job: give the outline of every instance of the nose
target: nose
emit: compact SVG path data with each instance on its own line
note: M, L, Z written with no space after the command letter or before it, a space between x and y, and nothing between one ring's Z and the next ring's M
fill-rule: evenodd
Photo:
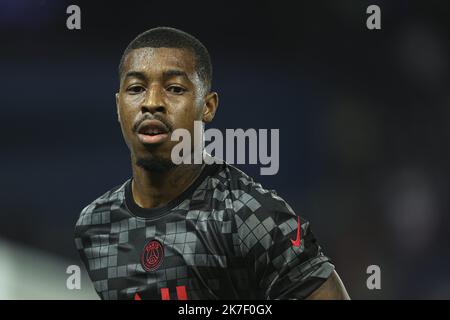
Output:
M144 114L146 112L155 113L159 112L162 113L166 113L166 108L165 104L163 100L162 88L158 85L153 85L148 89L146 98L142 104L141 106L141 110Z

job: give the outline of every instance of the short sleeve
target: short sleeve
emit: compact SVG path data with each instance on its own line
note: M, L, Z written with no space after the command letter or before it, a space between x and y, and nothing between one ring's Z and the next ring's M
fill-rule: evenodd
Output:
M254 275L257 288L261 293L263 299L303 299L307 297L324 283L330 276L334 270L334 266L328 257L324 255L321 248L311 230L309 222L294 213L290 207L279 197L280 201L275 200L263 205L255 211L244 217L237 217L237 224L241 251L247 260L247 264L250 268L249 272Z

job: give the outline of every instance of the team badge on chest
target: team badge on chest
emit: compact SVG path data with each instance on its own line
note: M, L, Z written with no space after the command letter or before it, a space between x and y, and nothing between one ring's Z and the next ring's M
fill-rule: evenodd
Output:
M144 270L148 272L155 271L162 264L164 257L164 248L162 244L157 240L150 240L145 246L141 255L141 264Z

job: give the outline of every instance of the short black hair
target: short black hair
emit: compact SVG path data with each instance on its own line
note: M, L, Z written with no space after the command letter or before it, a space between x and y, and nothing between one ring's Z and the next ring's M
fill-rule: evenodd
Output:
M204 84L208 93L211 89L212 75L212 66L210 56L205 46L195 37L181 30L169 27L157 27L148 30L138 35L126 48L121 58L119 66L119 78L121 77L123 69L123 64L126 56L131 50L147 47L158 48L162 47L175 48L180 48L189 50L193 53L195 60L195 68L200 78Z

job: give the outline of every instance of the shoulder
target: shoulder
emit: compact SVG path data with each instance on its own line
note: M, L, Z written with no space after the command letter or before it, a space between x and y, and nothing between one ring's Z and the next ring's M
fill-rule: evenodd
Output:
M227 164L219 174L219 179L227 180L227 188L230 194L229 199L229 206L232 210L238 233L245 237L252 230L262 237L267 233L279 232L285 236L297 229L298 215L292 208L283 198L279 196L275 190L266 188L242 171L235 167ZM310 223L301 217L302 228L308 229Z
M117 206L118 207L124 200L125 187L129 180L109 190L103 194L87 205L82 209L76 224L77 228L79 226L95 224L95 221L98 220L98 223L102 223L109 222L103 220L108 220L109 214L107 214Z
M274 259L279 255L291 253L293 239L300 239L297 233L301 236L301 244L297 249L296 255L305 252L313 256L318 249L314 243L314 237L310 229L309 222L292 209L290 205L274 190L268 189L240 170L232 166L227 165L224 171L227 176L228 180L233 219L235 223L233 239L236 251L239 255L266 259L268 254ZM306 256L302 256L303 261Z

